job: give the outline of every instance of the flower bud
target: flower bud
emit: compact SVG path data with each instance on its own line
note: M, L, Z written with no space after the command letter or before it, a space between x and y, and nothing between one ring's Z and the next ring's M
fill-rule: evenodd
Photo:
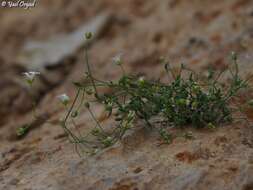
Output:
M93 34L90 32L86 32L85 35L86 40L90 40L92 38Z
M236 61L238 56L237 57L237 53L233 51L231 53L231 57L233 61Z

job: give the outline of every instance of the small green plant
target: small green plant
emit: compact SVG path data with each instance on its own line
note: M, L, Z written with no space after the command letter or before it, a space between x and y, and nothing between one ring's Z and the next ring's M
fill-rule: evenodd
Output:
M37 75L40 75L40 72L32 71L28 72L24 72L23 74L25 78L26 83L30 89L31 91L33 87L33 85ZM25 124L22 126L18 128L17 127L16 133L18 137L22 137L26 135L29 131L31 126L31 123L27 124ZM33 119L37 119L36 108L36 102L33 95L31 93L30 95L32 102L32 107Z
M87 71L85 74L85 82L74 82L77 92L72 104L68 108L69 98L66 94L59 96L59 98L68 111L61 123L62 127L69 136L70 141L87 153L94 154L100 150L112 145L123 137L128 130L132 129L136 120L142 120L147 128L156 130L165 143L172 143L173 137L167 130L168 127L186 127L190 126L198 128L215 128L223 124L232 123L234 114L240 110L234 107L236 101L239 94L240 90L247 88L250 79L242 79L239 75L236 52L231 54L232 61L226 69L217 74L211 69L207 77L196 73L182 64L180 68L180 72L176 73L171 66L165 59L160 59L169 78L167 83L158 80L154 81L128 74L124 70L121 54L113 58L113 62L122 69L122 76L116 81L105 81L95 78L92 73L90 68L88 56L88 49L86 46L85 50ZM77 135L67 127L70 121L76 127L75 120L82 108L86 108L90 114L95 123L94 127L87 135L82 135L79 130ZM111 130L106 130L97 119L91 108L94 103L98 103L103 105L108 117L114 118L115 124ZM220 77L226 72L230 73L230 79L226 84L219 81ZM99 88L109 88L110 93L99 93ZM87 40L91 39L92 33L86 33L85 36ZM185 138L193 139L193 135L186 133Z
M23 126L18 128L16 132L17 134L17 136L21 137L27 134L30 128L30 125L28 124L24 124Z

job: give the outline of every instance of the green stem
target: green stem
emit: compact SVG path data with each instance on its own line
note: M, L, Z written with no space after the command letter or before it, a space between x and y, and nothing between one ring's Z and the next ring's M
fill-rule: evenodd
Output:
M29 94L32 100L32 114L34 119L38 119L38 117L36 111L36 101L34 97L30 91ZM31 90L33 86L32 87L32 82L30 85Z
M104 134L105 135L107 136L105 132L100 124L97 120L93 113L90 109L89 107L88 110L93 119L96 123L97 125Z
M62 126L66 133L70 135L73 139L74 141L78 142L79 140L79 138L77 137L67 128L66 123L72 111L77 100L80 93L80 89L79 87L73 102L68 112L65 117L64 121L62 122Z
M64 122L65 124L69 116L72 111L77 100L80 93L80 89L79 87L73 102L66 116L65 117Z
M126 73L123 66L121 64L120 67L124 76L125 76Z
M91 80L94 90L96 95L98 95L96 87L94 80L94 77L93 79L92 75L89 63L88 54L88 49L89 48L85 47L85 54L86 64L88 72L88 75Z

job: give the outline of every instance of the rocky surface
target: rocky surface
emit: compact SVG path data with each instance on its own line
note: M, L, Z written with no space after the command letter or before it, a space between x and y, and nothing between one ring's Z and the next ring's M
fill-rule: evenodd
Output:
M17 63L17 56L26 41L47 39L59 33L69 33L103 11L109 11L113 18L109 26L101 35L90 48L90 59L95 74L102 79L116 79L120 74L120 70L111 64L111 59L116 53L124 52L125 67L128 72L141 73L151 79L165 76L157 60L161 56L167 56L175 66L182 62L199 71L205 72L208 66L218 69L222 68L228 61L228 55L230 51L237 51L239 55L241 72L245 77L252 72L253 45L253 2L249 0L227 0L223 1L215 0L165 0L155 1L133 0L124 1L110 0L83 1L79 0L67 1L61 0L55 1L45 0L29 11L13 9L0 9L0 42L1 46L0 59L0 72L1 76L0 85L0 189L43 190L85 189L90 190L140 190L145 189L156 190L200 190L204 189L217 190L253 190L253 129L242 122L235 123L229 126L223 126L217 130L173 129L175 133L183 133L191 130L195 139L176 138L171 145L159 145L159 137L155 132L147 130L140 124L120 142L93 157L80 158L76 153L73 145L69 143L61 128L57 124L56 120L64 114L64 110L54 97L66 91L71 97L75 96L72 81L79 80L84 72L84 56L82 50L75 52L72 60L61 60L73 63L67 68L61 68L48 71L48 77L60 82L50 85L41 79L37 81L39 108L41 114L46 114L54 123L48 124L42 120L34 124L33 130L22 139L16 139L15 134L16 128L27 122L31 121L31 107L27 90L23 85L21 72L25 71L25 67ZM79 120L80 130L85 133L92 123L87 112L83 111ZM98 105L94 109L97 115L101 114L101 109ZM248 111L249 118L253 117L252 110Z

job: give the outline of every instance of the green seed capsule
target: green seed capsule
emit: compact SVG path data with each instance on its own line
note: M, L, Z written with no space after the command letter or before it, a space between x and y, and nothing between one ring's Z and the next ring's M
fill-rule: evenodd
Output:
M109 136L105 139L104 139L102 143L107 147L112 145L113 141L113 138Z
M85 105L86 108L90 108L90 106L89 102L86 102Z
M123 119L121 118L115 118L115 121L121 121Z
M71 117L74 118L78 116L78 111L74 111L71 113Z
M105 111L111 111L112 110L112 106L111 105L107 105L105 109L107 110Z
M211 129L213 129L217 127L211 123L208 123L207 127Z
M197 108L198 104L195 100L192 104L192 108L194 109Z
M200 86L196 85L195 84L192 88L192 89L194 93L198 93L201 89Z
M180 105L186 105L186 103L187 103L185 99L179 99L178 101L177 99L177 104Z
M100 132L100 130L96 128L92 130L91 133L95 136L99 134Z
M249 106L253 107L253 99L249 101L248 104Z
M86 92L88 95L92 95L93 94L93 90L89 88L87 90L86 88Z

